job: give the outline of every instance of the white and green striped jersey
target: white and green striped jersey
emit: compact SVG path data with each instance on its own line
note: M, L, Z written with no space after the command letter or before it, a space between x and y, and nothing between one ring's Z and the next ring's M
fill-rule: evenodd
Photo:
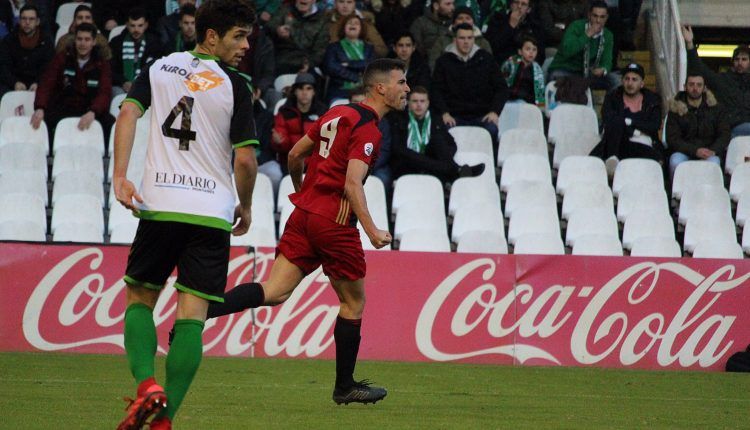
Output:
M137 78L126 99L136 104L144 111L150 107L151 119L146 164L140 191L144 201L138 205L142 219L184 222L230 230L234 214L235 200L231 176L232 168L232 148L258 144L253 115L252 93L248 81L235 70L220 62L218 58L192 52L178 52L157 60Z

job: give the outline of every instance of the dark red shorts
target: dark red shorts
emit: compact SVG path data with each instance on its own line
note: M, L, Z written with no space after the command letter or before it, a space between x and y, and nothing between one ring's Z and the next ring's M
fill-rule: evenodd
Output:
M354 226L342 225L320 215L295 208L288 220L278 246L277 250L306 274L311 273L322 264L324 273L331 279L350 280L357 280L365 277L366 265L358 229Z

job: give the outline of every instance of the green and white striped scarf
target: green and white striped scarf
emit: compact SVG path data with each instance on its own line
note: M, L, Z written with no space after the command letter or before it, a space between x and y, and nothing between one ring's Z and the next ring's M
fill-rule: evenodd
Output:
M545 102L544 92L545 86L544 73L541 67L536 62L532 62L534 87L535 103L538 107L545 107ZM508 87L513 87L521 64L523 60L520 55L514 55L503 63L501 70L506 80Z
M347 39L341 39L339 43L342 47L348 59L354 61L359 61L364 60L364 42L360 40L351 41ZM343 86L344 89L350 89L356 87L360 82L352 82L346 81Z
M421 130L418 121L411 111L408 112L409 118L407 144L408 148L418 153L423 154L428 143L429 143L431 130L431 115L429 110L428 110L423 120Z
M129 33L127 33L123 42L122 49L123 73L125 81L132 81L139 75L142 64L141 63L144 53L145 53L146 43L145 37L141 40L138 49L135 48L135 42Z

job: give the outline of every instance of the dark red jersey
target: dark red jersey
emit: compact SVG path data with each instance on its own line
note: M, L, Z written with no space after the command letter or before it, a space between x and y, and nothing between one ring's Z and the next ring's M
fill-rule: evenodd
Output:
M356 220L345 194L345 179L349 160L354 159L362 160L370 166L374 165L380 150L381 134L378 128L378 115L373 109L361 103L334 107L324 114L306 134L316 144L311 155L308 159L307 170L300 192L290 195L291 202L297 207L306 211L318 214L343 225L356 225Z

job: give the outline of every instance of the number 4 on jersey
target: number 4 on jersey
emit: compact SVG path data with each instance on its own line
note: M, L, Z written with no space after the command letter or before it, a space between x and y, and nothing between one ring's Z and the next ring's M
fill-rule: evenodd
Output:
M336 117L321 126L320 135L321 137L319 154L324 158L328 158L330 151L332 145L333 145L337 132L337 124L341 117Z
M179 139L179 150L189 151L189 141L195 141L197 136L196 132L191 130L191 117L194 100L194 97L183 96L173 108L162 125L161 129L164 136ZM181 125L179 129L172 128L172 125L179 114L182 114Z

